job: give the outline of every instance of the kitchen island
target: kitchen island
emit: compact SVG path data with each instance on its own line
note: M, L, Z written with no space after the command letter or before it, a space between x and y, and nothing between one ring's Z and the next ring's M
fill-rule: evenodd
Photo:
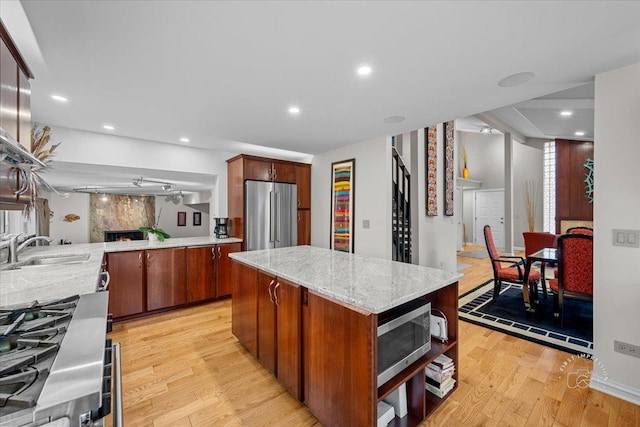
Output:
M291 393L306 404L314 415L325 425L351 425L366 426L377 425L377 403L391 394L402 384L406 384L408 415L396 421L404 425L417 425L445 400L425 391L425 366L440 355L445 354L457 363L457 305L459 273L328 250L309 246L292 247L230 254L234 262L234 284L232 304L232 329L235 337L270 370ZM381 386L377 382L377 335L378 319L385 317L396 308L417 300L427 301L449 318L447 342L432 340L430 351Z
M143 240L116 242L42 246L27 249L20 254L18 266L28 262L33 259L47 257L63 257L71 255L83 255L88 257L82 262L30 266L13 269L7 269L8 265L2 265L0 272L0 306L19 304L36 300L42 301L66 297L71 295L92 293L97 290L105 253L109 253L196 246L216 245L241 242L241 239L232 238L220 239L213 237L204 236L185 238L169 238L162 242Z

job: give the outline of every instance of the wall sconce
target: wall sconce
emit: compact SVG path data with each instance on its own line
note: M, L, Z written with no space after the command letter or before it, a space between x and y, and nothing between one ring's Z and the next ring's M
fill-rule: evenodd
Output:
M487 126L483 126L480 130L480 133L483 134L492 134L493 129L491 127Z

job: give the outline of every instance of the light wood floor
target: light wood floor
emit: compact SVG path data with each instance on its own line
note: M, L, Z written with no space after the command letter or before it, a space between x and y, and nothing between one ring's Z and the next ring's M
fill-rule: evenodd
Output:
M124 418L126 427L145 426L161 427L214 426L317 426L321 425L300 402L289 395L273 376L239 345L231 332L231 303L229 299L221 301L115 325L111 337L122 344L124 403ZM560 369L569 354L460 321L459 386L442 406L425 422L424 426L583 426L640 427L640 407L591 389L569 389ZM492 277L488 260L458 257L458 262L471 265L462 271L465 275L460 284L460 294ZM579 360L583 367L590 368L589 362Z

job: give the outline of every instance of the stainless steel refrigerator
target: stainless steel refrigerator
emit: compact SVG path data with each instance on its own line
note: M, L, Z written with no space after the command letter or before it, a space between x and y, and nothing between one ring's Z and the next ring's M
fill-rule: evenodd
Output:
M293 246L297 245L297 188L295 184L277 183L246 180L245 185L245 236L246 250L253 250Z

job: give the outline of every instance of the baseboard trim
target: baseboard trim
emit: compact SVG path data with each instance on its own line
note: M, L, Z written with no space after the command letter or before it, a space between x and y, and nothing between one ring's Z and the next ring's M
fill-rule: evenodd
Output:
M622 399L637 405L640 405L640 390L608 380L603 380L598 377L592 376L590 383L591 388Z

